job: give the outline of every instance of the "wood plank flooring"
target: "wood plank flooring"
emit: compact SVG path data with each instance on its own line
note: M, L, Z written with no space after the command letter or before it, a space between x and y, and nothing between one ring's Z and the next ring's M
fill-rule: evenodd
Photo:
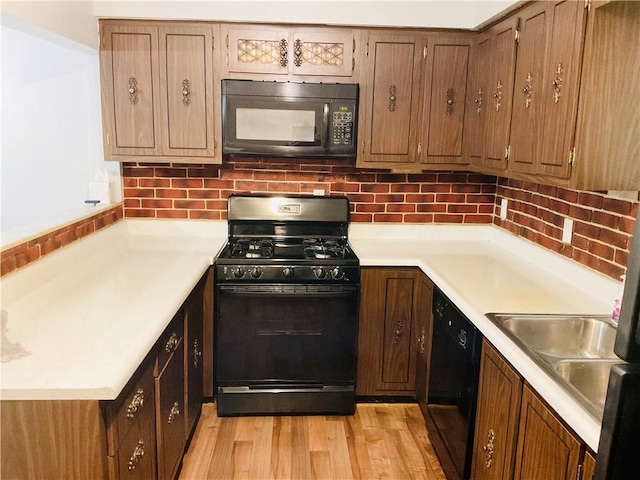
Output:
M217 417L214 403L203 404L202 414L183 464L179 479L184 480L221 479L293 479L297 480L310 479L336 480L359 479L409 479L446 480L430 443L422 415L417 404L358 404L356 414L352 416Z

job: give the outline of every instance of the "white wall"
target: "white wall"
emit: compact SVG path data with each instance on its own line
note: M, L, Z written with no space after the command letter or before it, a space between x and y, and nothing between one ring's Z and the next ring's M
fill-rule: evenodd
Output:
M105 168L109 169L119 192L119 164L105 164L102 153L98 55L97 51L42 30L3 12L1 37L2 65L2 101L0 202L2 242L3 246L77 219L94 211L85 205L84 200L88 198L88 183Z
M391 26L473 28L517 2L517 0L403 0L396 1L368 0L309 0L287 1L227 0L203 1L181 0L162 1L148 0L131 1L109 0L95 0L94 12L97 17L116 17L162 19L193 19L206 20L326 24L332 25L339 24L362 26Z

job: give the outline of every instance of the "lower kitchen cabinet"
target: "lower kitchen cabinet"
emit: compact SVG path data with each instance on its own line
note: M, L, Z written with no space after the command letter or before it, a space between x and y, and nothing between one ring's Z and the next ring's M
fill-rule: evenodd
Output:
M139 480L175 478L189 437L195 426L202 401L203 370L201 361L204 311L211 311L206 286L211 284L211 268L204 275L117 398L109 401L89 400L56 400L2 401L0 405L1 425L1 464L2 478L63 478L67 480L104 479Z
M366 267L361 269L361 289L359 323L358 356L358 366L356 392L357 396L416 396L416 371L422 327L425 327L425 338L430 338L427 333L428 323L418 319L430 314L430 305L423 305L420 299L429 295L420 293L429 284L423 282L424 275L417 268L388 268Z
M416 387L415 392L419 407L426 419L427 411L429 363L431 352L431 343L433 324L432 304L434 284L426 275L420 273L418 281L418 288L417 307L419 311L417 318L417 340L418 346L416 370Z
M488 342L484 341L483 345L473 458L472 475L473 480L502 479L527 480L573 480L579 478L590 479L595 465L594 459L585 446L572 432L568 430L557 416L522 379Z
M163 350L156 363L155 389L156 399L156 418L158 473L158 479L169 479L174 478L184 450L185 442L185 414L184 365L184 314L182 310L167 331L168 338L161 348Z
M472 467L472 478L479 480L498 480L512 478L513 470L513 461L515 454L523 381L519 376L500 356L486 340L484 339L481 365Z

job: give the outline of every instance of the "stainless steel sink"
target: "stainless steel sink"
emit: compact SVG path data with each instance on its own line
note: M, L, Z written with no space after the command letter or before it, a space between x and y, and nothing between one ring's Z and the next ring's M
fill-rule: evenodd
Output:
M528 347L537 353L548 356L560 358L595 358L616 359L617 357L613 351L616 329L607 317L588 316L512 315L496 315L494 318Z
M487 314L486 316L508 336L561 386L576 398L597 420L602 418L610 370L613 365L622 362L613 351L616 333L616 328L608 316L525 314Z
M621 362L619 361L587 360L583 361L567 360L561 360L554 363L553 367L557 374L579 393L580 396L595 407L595 411L602 414L604 407L608 385L610 371L613 365Z

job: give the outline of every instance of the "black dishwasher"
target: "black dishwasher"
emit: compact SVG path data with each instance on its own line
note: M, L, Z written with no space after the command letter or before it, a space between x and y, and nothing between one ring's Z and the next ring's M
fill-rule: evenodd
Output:
M470 478L481 347L481 334L477 329L441 291L435 288L433 300L433 311L434 317L427 406L427 426L430 438L448 480Z

